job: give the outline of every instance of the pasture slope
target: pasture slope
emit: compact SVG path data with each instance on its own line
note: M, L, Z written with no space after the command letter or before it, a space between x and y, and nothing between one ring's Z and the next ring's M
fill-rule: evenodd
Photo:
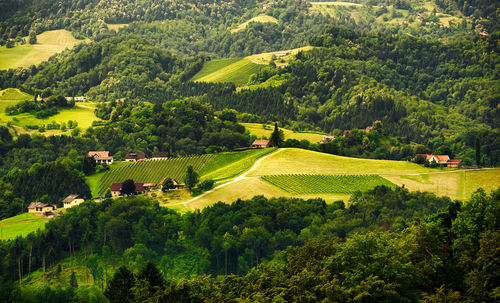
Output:
M96 104L92 102L76 103L74 108L68 109L59 109L59 113L53 116L42 119L38 119L32 113L24 113L12 116L6 115L5 110L8 106L12 106L22 101L28 100L30 101L34 99L32 95L22 92L19 89L10 88L0 91L0 125L6 125L9 123L11 129L15 135L26 133L37 133L39 131L27 128L30 126L40 126L55 122L61 124L62 122L66 123L70 120L78 122L78 127L82 129L88 129L94 120L101 120L95 116L94 111ZM54 135L64 133L60 130L47 130L42 134L47 135Z
M322 138L326 135L319 132L297 132L283 128L279 128L284 132L285 140L287 139L306 140L312 143L319 143ZM245 128L245 129L249 131L251 135L255 135L259 138L269 138L272 133L274 129L274 125L269 125L257 123L241 123Z
M27 43L23 45L17 45L12 48L6 48L6 46L0 46L0 70L21 67L28 67L31 65L36 65L49 59L53 55L61 52L67 48L72 49L76 44L90 41L88 40L77 40L68 30L53 30L51 31L47 31L37 35L37 43L33 45ZM23 38L28 42L28 36Z
M198 199L192 199L186 206L192 209L201 208L212 204L218 201L231 202L239 198L246 199L258 195L273 197L279 196L309 198L319 197L324 199L328 202L339 200L347 201L354 190L366 190L377 185L404 186L412 191L425 190L441 196L448 196L454 199L467 199L476 190L481 187L488 191L498 188L500 184L500 169L463 170L455 169L440 168L431 169L412 163L404 161L376 160L345 157L294 148L288 148L279 150L262 159L260 163L245 173L245 177L218 189Z
M264 23L278 23L279 21L275 18L274 17L263 14L262 14L248 20L245 22L237 26L236 28L232 29L231 30L232 33L240 31L245 29L251 22Z
M7 240L16 238L18 236L25 236L32 232L34 232L39 229L43 229L46 222L50 219L37 216L33 214L25 213L19 215L5 219L0 221L0 240Z

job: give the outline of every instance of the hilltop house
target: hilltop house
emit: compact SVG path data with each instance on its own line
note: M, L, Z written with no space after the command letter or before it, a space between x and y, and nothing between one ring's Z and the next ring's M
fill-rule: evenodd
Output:
M320 144L324 144L329 142L335 139L335 136L325 136L321 139Z
M159 160L168 159L169 157L169 153L167 152L153 152L151 159L152 160Z
M141 152L137 152L139 153L127 153L125 157L125 161L128 162L135 162L142 161L146 160L146 157L145 153Z
M66 208L70 208L74 206L76 206L84 202L84 200L80 195L74 194L70 194L72 195L68 195L62 202L63 202L63 207Z
M368 133L372 131L373 130L373 126L367 126L366 128L362 129L358 129L359 132L363 132ZM343 136L345 136L348 134L346 133L350 133L353 131L351 130L344 130L343 132Z
M34 214L38 216L42 216L46 217L55 215L56 213L57 207L56 205L48 204L40 202L31 202L28 207L28 213L30 213Z
M434 162L439 165L445 165L450 168L460 168L462 163L462 159L452 159L447 155L422 154L416 154L414 158L411 160L414 162L420 157L425 158L423 159L427 161L430 163Z
M252 144L252 148L267 148L272 146L270 142L270 140L255 140Z
M76 96L78 97L74 97L74 101L77 102L85 102L87 101L87 97L83 96Z
M269 7L275 3L271 2L268 2L270 3L266 3L262 5L262 8L265 10L269 8Z
M146 183L134 182L135 187L135 191L132 195L142 194L146 192L151 190L152 188L156 187L156 183ZM121 196L122 183L113 183L110 188L111 193L113 197L117 197Z
M109 164L108 165L113 163L113 157L110 157L109 155L109 151L89 151L88 154L88 156L93 157L98 165L107 164Z

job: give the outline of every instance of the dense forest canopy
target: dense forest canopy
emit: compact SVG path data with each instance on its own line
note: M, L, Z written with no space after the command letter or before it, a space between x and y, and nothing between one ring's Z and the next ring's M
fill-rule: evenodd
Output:
M493 252L498 235L499 189L488 196L480 190L463 204L424 193L411 193L404 189L391 189L382 186L366 193L354 195L348 207L341 201L328 205L319 199L307 200L257 197L247 201L237 201L231 205L219 203L197 212L180 215L145 198L107 200L100 203L86 203L49 222L45 230L29 236L0 244L2 276L10 280L31 272L45 264L50 267L71 254L85 261L98 286L106 279L100 266L124 264L134 272L144 272L148 259L166 274L155 275L163 281L158 288L149 288L147 297L155 295L161 302L192 300L236 300L240 298L266 300L281 298L286 301L351 300L357 296L414 301L433 297L493 301L498 270L483 266L488 258L494 258L494 266L498 267L498 255ZM146 300L140 279L121 267L107 286L106 294L112 302L116 290L128 285L124 290L141 302ZM15 301L31 296L31 289L17 293L15 284L3 283L4 294ZM76 296L73 290L64 296ZM45 292L61 292L48 288ZM124 275L130 280L120 282Z

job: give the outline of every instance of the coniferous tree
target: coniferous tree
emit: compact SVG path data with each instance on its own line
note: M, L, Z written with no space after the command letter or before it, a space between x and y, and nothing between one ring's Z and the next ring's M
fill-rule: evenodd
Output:
M135 189L135 184L133 180L129 179L122 183L121 194L128 195L130 195L134 193L136 188Z
M78 284L75 272L73 270L70 278L70 285L75 288L78 288Z
M152 295L166 284L166 282L161 271L155 266L156 265L149 260L140 271L137 276L137 280L145 280L148 284L148 290L150 295Z
M279 130L277 123L275 123L275 127L273 133L271 134L270 141L271 145L274 146L281 147L281 146L284 141L284 135L282 130Z
M199 177L197 173L190 164L187 169L186 176L184 180L184 182L186 186L190 191L195 187L199 180Z
M110 303L125 303L134 301L134 297L133 293L132 288L135 284L135 278L133 273L125 266L121 266L117 271L111 280L109 285L105 291L105 295L108 299Z

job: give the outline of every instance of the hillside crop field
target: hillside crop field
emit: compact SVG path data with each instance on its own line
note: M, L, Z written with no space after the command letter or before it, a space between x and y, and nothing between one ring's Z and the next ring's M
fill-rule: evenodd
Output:
M379 185L383 185L391 187L395 187L395 184L377 175L311 175L305 174L297 175L271 175L261 176L262 179L279 188L295 195L317 194L340 193L351 194L356 191L365 191L370 190Z
M271 52L256 54L245 57L255 63L260 64L266 65L270 63L273 58L273 56L277 57L275 61L276 66L281 67L288 65L288 61L294 57L298 52L303 51L307 51L313 49L312 45L303 47L292 49L275 52ZM289 53L286 55L280 57L276 56L280 54Z
M172 158L164 160L152 160L128 163L124 162L111 165L109 171L89 177L88 182L94 197L103 196L110 187L112 183L122 182L128 179L132 179L136 182L155 183L160 184L167 177L173 178L180 183L182 183L188 166L192 165L195 171L201 170L206 163L214 156L212 155L202 155L200 156L192 156L177 158Z
M244 58L232 58L228 59L218 59L205 62L203 67L192 79L193 81L204 82L231 82L238 86L247 84L250 75L259 72L262 66L251 61L251 60Z
M280 128L283 132L286 139L306 140L312 143L318 143L325 135L325 134L309 132L297 132L289 130L284 128ZM241 123L251 134L256 136L259 138L269 138L274 129L274 126L257 123Z
M53 55L61 52L67 48L73 48L76 44L89 41L90 40L78 40L72 36L71 32L64 30L53 30L51 31L47 31L37 35L37 43L33 45L27 43L23 45L17 45L12 48L6 48L6 46L0 46L0 69L5 69L21 67L28 67L34 64L36 65L49 59ZM28 42L28 36L23 38Z
M37 216L33 214L25 213L19 215L5 219L0 221L0 240L6 240L13 239L19 236L25 236L39 229L43 229L46 222L50 220L49 218L45 218Z

